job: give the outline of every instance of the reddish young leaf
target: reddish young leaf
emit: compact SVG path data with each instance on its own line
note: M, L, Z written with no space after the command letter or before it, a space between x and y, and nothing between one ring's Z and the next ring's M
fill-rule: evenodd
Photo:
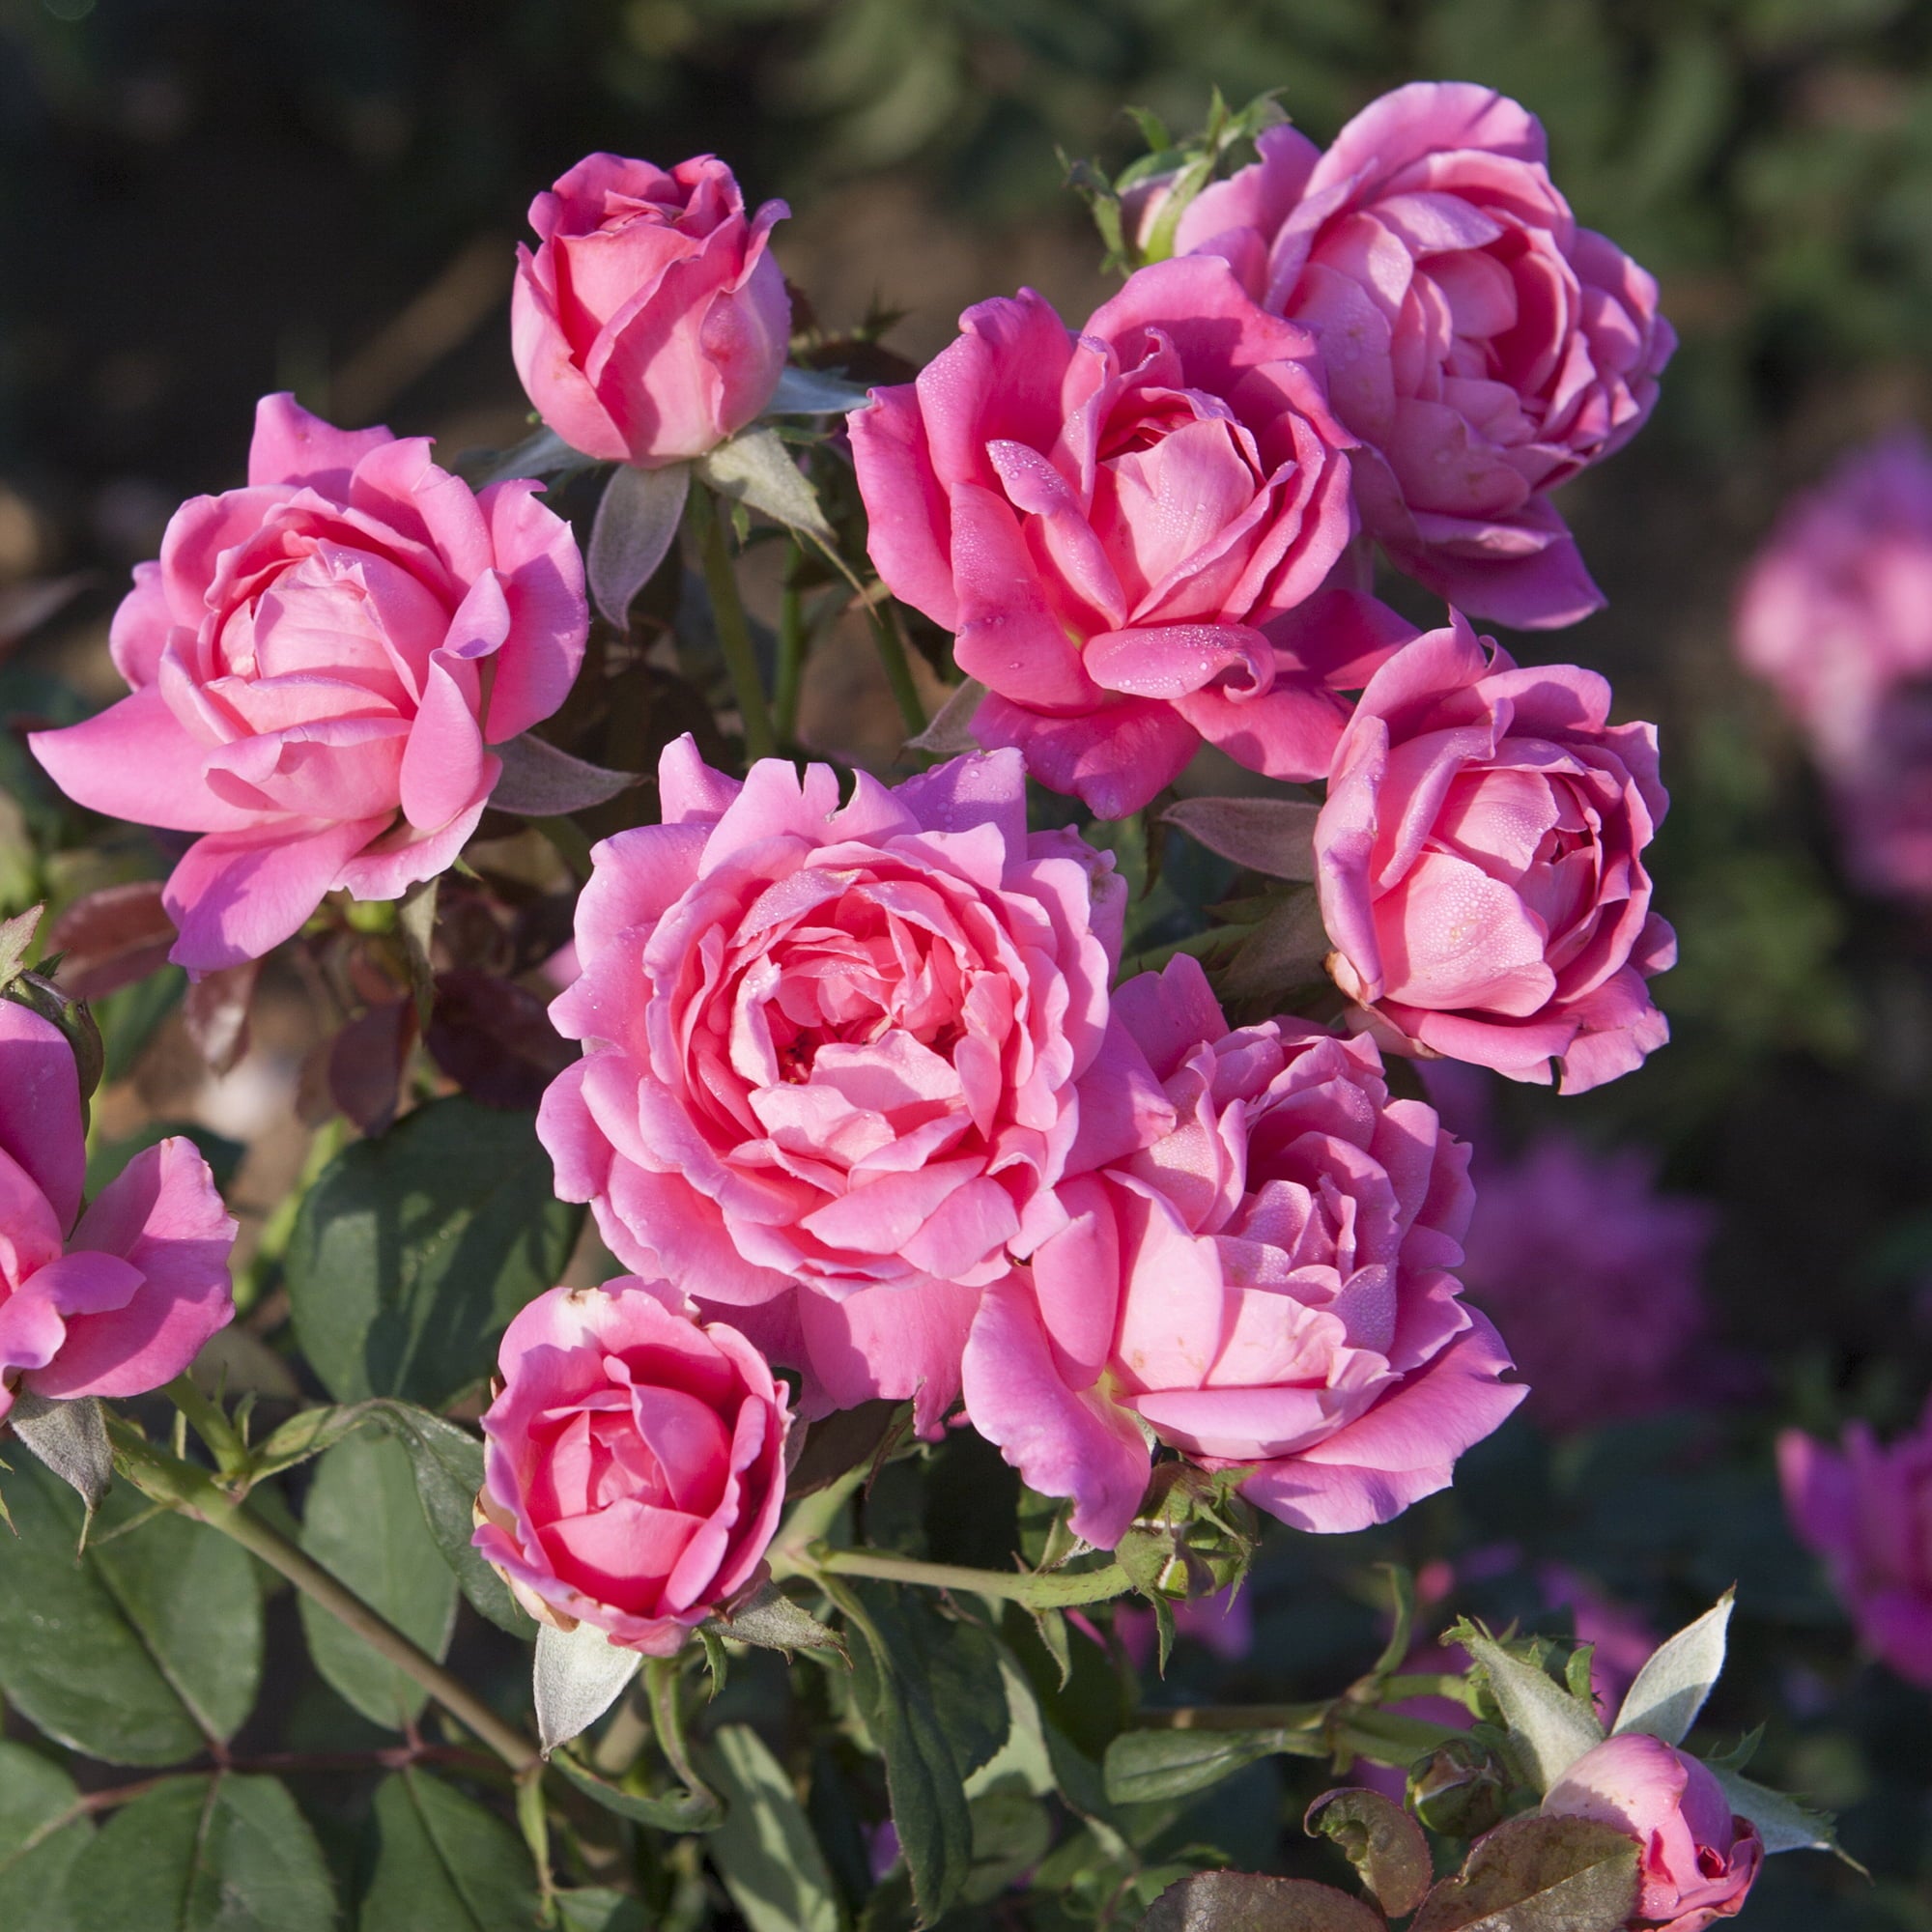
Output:
M260 969L260 961L249 961L212 972L189 987L184 1003L184 1018L188 1035L210 1069L219 1076L231 1070L247 1051L249 1009Z
M1196 1874L1172 1886L1162 1892L1141 1921L1140 1932L1384 1932L1384 1920L1373 1908L1334 1888L1309 1881L1219 1870Z
M1339 1788L1319 1796L1304 1816L1304 1829L1312 1835L1329 1837L1354 1864L1365 1889L1390 1917L1402 1917L1414 1910L1430 1888L1434 1875L1428 1843L1416 1823L1402 1807L1383 1795L1366 1788Z
M485 1105L513 1110L534 1110L550 1083L578 1057L575 1047L561 1038L551 1024L545 1001L518 983L469 969L454 969L436 976L436 1004L425 1041L436 1064L469 1094Z
M102 888L74 901L56 919L48 935L46 951L64 955L57 977L62 989L76 999L96 1000L143 979L163 965L178 934L162 904L162 885L156 881L139 881Z
M346 1024L328 1051L327 1087L335 1105L362 1133L373 1136L383 1133L393 1122L400 1099L402 1074L417 1032L413 1003L396 999L368 1009Z

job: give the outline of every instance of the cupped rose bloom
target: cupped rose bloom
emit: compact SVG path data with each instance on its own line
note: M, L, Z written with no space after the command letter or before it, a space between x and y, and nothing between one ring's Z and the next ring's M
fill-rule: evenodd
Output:
M172 1136L142 1151L81 1211L86 1160L79 1082L71 1047L52 1022L17 1004L0 1000L0 1419L7 1417L21 1388L50 1400L137 1396L173 1380L233 1314L229 1262L238 1225L226 1212L207 1163L187 1139Z
M1149 1479L1148 1432L1211 1470L1258 1463L1240 1492L1296 1528L1339 1533L1384 1521L1448 1484L1457 1456L1499 1426L1526 1391L1499 1380L1510 1360L1489 1321L1461 1302L1454 1268L1470 1208L1466 1149L1444 1134L1428 1105L1390 1097L1375 1043L1285 1018L1230 1033L1198 963L1186 956L1118 990L1114 1009L1165 1085L1175 1130L1129 1158L1061 1185L1069 1225L1039 1246L1030 1272L989 1288L964 1356L967 1414L1038 1492L1072 1497L1071 1527L1093 1544L1111 1548L1130 1522Z
M1110 818L1136 811L1176 776L1205 738L1249 768L1291 781L1321 777L1348 708L1340 693L1357 688L1391 639L1344 598L1322 624L1288 620L1321 585L1351 535L1346 435L1328 412L1309 333L1256 307L1218 261L1166 262L1141 270L1074 335L1032 290L967 310L960 336L910 384L881 389L848 419L874 564L893 592L954 634L958 668L989 689L973 721L981 744L1020 747L1035 777Z
M132 694L80 725L32 735L33 752L70 798L112 817L201 836L176 866L163 899L182 935L170 956L196 974L258 957L298 930L330 890L388 900L448 867L473 829L502 768L489 748L518 736L562 704L582 661L587 629L582 564L568 525L537 502L534 481L503 481L477 493L432 462L428 439L394 439L386 429L336 430L279 394L259 403L245 488L187 500L171 519L158 563L142 564L111 625L110 650Z
M1532 1390L1525 1411L1546 1428L1564 1433L1656 1412L1686 1401L1710 1399L1714 1352L1704 1343L1706 1321L1700 1268L1718 1218L1711 1204L1658 1193L1653 1157L1634 1148L1600 1155L1565 1135L1548 1132L1531 1144L1520 1159L1484 1161L1463 1273L1468 1293L1498 1321Z
M1825 1562L1830 1578L1864 1647L1906 1681L1932 1690L1932 1403L1914 1431L1886 1446L1879 1443L1866 1424L1855 1422L1846 1429L1841 1450L1833 1450L1797 1430L1782 1433L1776 1448L1787 1514L1797 1537Z
M1361 519L1401 568L1462 609L1521 628L1572 623L1604 603L1548 492L1627 442L1649 415L1676 336L1658 311L1655 280L1605 238L1578 225L1548 173L1546 137L1536 118L1494 91L1465 83L1414 83L1377 99L1347 125L1324 154L1288 126L1263 132L1258 163L1205 190L1179 218L1176 248L1229 259L1256 298L1319 334L1334 410L1364 445L1352 466Z
M562 1199L590 1201L606 1241L628 1266L668 1277L808 1376L804 1413L818 1414L878 1395L918 1398L920 1426L932 1429L957 1391L959 1350L981 1291L1065 1220L1053 1188L1066 1171L1124 1152L1172 1122L1141 1055L1109 1019L1108 982L1118 955L1124 890L1110 862L1068 832L1028 835L1022 763L1012 751L961 758L891 790L861 773L845 805L830 768L762 759L742 784L705 767L688 736L667 749L659 769L664 821L602 842L576 915L581 975L550 1009L557 1029L588 1051L549 1089L538 1120Z
M1666 810L1653 725L1607 724L1610 689L1598 674L1571 666L1520 668L1452 612L1452 626L1415 638L1372 677L1339 746L1314 837L1320 906L1330 942L1329 972L1386 1047L1468 1061L1519 1080L1548 1084L1558 1062L1565 1093L1581 1092L1632 1070L1669 1035L1644 982L1675 961L1673 931L1650 907L1651 884L1642 856Z
M1577 1816L1609 1826L1637 1841L1639 1890L1630 1925L1663 1932L1699 1932L1718 1918L1738 1915L1763 1862L1764 1846L1756 1827L1734 1813L1715 1775L1698 1759L1646 1733L1629 1732L1610 1738L1582 1754L1548 1790L1541 1808L1545 1816Z
M700 1621L730 1608L765 1577L764 1554L783 1507L787 1401L759 1351L729 1325L701 1323L685 1298L667 1284L620 1276L595 1288L554 1289L524 1308L508 1326L499 1352L499 1387L481 1424L486 1440L485 1483L476 1504L475 1545L532 1618L566 1633L586 1622L620 1646L653 1656L672 1655Z
M531 203L528 218L540 241L535 253L520 243L512 301L512 353L526 392L549 428L584 454L650 469L703 455L753 419L770 401L786 360L791 307L782 273L767 248L772 228L790 213L783 202L768 201L748 220L739 185L724 162L703 155L666 171L647 162L600 153L587 156Z

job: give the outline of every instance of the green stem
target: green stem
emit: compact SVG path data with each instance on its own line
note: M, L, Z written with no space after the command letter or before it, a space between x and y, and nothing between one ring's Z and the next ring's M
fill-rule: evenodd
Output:
M234 1501L208 1471L161 1453L121 1418L108 1419L117 1468L150 1499L167 1505L227 1536L281 1576L426 1690L514 1771L523 1774L541 1764L538 1747L329 1573L242 1505Z
M906 650L889 611L881 602L868 600L866 605L867 615L882 664L908 735L915 737L923 731L928 722L915 683Z
M802 588L797 580L804 554L795 539L788 544L782 581L776 681L773 702L774 729L781 744L794 741L808 638Z
M1006 1573L926 1562L869 1549L821 1549L812 1550L800 1567L808 1574L864 1577L977 1594L984 1597L1019 1603L1034 1608L1064 1607L1105 1602L1124 1594L1132 1585L1118 1563L1089 1572Z
M692 491L688 512L696 529L703 572L712 605L715 627L741 717L747 764L776 754L777 747L748 621L739 592L726 538L725 519L702 488Z
M222 1481L232 1483L249 1473L252 1460L238 1432L220 1406L204 1395L185 1372L161 1390L187 1420L215 1460Z
M710 1797L709 1790L691 1763L686 1742L682 1711L678 1700L679 1667L675 1659L646 1658L643 1667L643 1678L652 1719L661 1751L689 1793Z
M1142 1711L1135 1719L1136 1728L1222 1731L1283 1730L1296 1732L1318 1730L1333 1706L1328 1700L1309 1703L1239 1706L1205 1705Z

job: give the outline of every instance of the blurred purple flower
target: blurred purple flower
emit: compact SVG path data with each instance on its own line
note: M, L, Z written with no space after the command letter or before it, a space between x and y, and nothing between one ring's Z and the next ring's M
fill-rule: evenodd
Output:
M1174 1609L1177 1636L1196 1640L1225 1662L1238 1662L1249 1654L1254 1638L1252 1597L1231 1585L1211 1595L1175 1605ZM1114 1626L1135 1668L1144 1670L1154 1659L1156 1648L1156 1621L1154 1611L1130 1605L1117 1609Z

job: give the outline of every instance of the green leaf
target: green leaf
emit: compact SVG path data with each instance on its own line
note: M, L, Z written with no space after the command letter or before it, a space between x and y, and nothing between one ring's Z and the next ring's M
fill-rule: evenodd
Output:
M771 428L753 427L742 431L696 461L697 477L717 494L811 536L830 547L836 544L836 534L827 521L815 492L779 436Z
M766 415L805 414L809 415L844 414L867 403L868 390L815 370L788 367L781 372L775 391L762 413Z
M1045 1804L1018 1784L1004 1783L970 1800L973 1845L972 1868L962 1895L966 1904L988 1904L1039 1864L1053 1842L1053 1823Z
M1164 1801L1203 1791L1248 1765L1274 1754L1327 1756L1327 1747L1318 1732L1271 1728L1249 1730L1148 1729L1124 1731L1108 1746L1103 1763L1107 1800L1116 1804Z
M537 1922L538 1901L534 1867L520 1836L489 1810L424 1772L412 1768L391 1776L376 1790L372 1822L375 1846L371 1877L357 1922L358 1932L531 1932Z
M286 1788L272 1777L221 1775L169 1780L119 1809L100 1832L94 1855L69 1869L65 1900L75 1932L333 1932L340 1922L329 1875L312 1832Z
M49 1401L23 1387L16 1392L9 1417L14 1435L43 1465L70 1485L81 1498L89 1520L106 1493L112 1475L112 1457L100 1402L96 1397Z
M1382 1918L1363 1902L1333 1888L1304 1880L1262 1876L1224 1870L1195 1874L1167 1888L1142 1918L1140 1932L1385 1932Z
M553 1199L551 1162L535 1138L533 1116L491 1109L458 1095L419 1107L380 1139L356 1142L330 1162L303 1200L285 1264L298 1338L317 1376L339 1402L391 1395L436 1408L489 1375L499 1336L513 1314L560 1276L581 1225L582 1210Z
M1492 1638L1472 1626L1463 1625L1443 1640L1461 1643L1483 1669L1509 1728L1512 1741L1520 1747L1535 1788L1545 1792L1582 1754L1604 1740L1604 1729L1587 1704L1554 1683L1542 1668L1510 1654Z
M637 1897L605 1889L584 1889L555 1893L560 1932L652 1932L642 1904Z
M1615 1932L1631 1918L1638 1894L1638 1843L1605 1824L1577 1817L1533 1815L1507 1820L1474 1844L1462 1872L1436 1886L1421 1905L1408 1932Z
M839 1932L842 1918L826 1861L787 1776L755 1731L743 1724L723 1725L712 1739L707 1770L726 1805L724 1821L706 1842L713 1865L752 1932Z
M41 1932L71 1932L72 1923L61 1899L69 1867L90 1847L96 1833L92 1821L78 1810L79 1792L65 1771L23 1745L0 1741L0 1925Z
M838 1581L831 1592L863 1639L852 1645L854 1697L872 1738L885 1759L893 1818L905 1853L922 1924L931 1924L957 1898L970 1872L973 1830L963 1782L998 1750L1011 1725L996 1642L976 1625L947 1620L934 1606L909 1592Z
M484 1480L484 1452L481 1440L464 1428L411 1405L393 1401L379 1406L383 1423L403 1444L411 1458L419 1501L431 1534L468 1600L480 1614L512 1635L533 1641L537 1626L516 1604L501 1577L473 1545L473 1505Z
M1304 1815L1304 1829L1312 1835L1328 1837L1346 1854L1355 1867L1364 1888L1390 1918L1404 1917L1416 1908L1430 1888L1434 1875L1429 1846L1418 1826L1400 1805L1378 1792L1364 1788L1342 1788L1320 1796Z
M606 1712L638 1674L642 1662L641 1653L613 1644L596 1626L581 1622L568 1634L547 1625L539 1629L533 1658L533 1698L540 1741L546 1754L579 1735Z
M659 1830L682 1833L714 1830L722 1818L722 1807L709 1792L698 1793L679 1789L664 1794L654 1794L609 1782L573 1756L567 1749L559 1749L550 1758L551 1765L586 1796L615 1814Z
M1735 1812L1757 1827L1768 1854L1800 1849L1829 1850L1858 1868L1837 1843L1833 1818L1747 1778L1724 1765L1713 1762L1710 1767Z
M1304 882L1315 878L1312 837L1320 807L1312 801L1277 798L1196 797L1180 801L1161 814L1161 822L1179 828L1212 852L1236 864L1267 876Z
M301 1548L423 1650L440 1661L452 1635L457 1597L456 1579L432 1539L417 1496L411 1460L403 1444L382 1435L360 1435L345 1437L321 1458L309 1491L300 1536ZM298 1608L312 1659L324 1679L358 1711L379 1724L402 1730L422 1711L428 1692L304 1595Z
M1623 1702L1612 1730L1616 1733L1635 1731L1652 1735L1674 1747L1688 1734L1724 1666L1727 1630L1735 1595L1728 1589L1714 1607L1660 1645L1640 1668Z
M373 1405L324 1406L300 1411L282 1424L252 1450L253 1480L259 1481L316 1457L372 1419L375 1411Z
M114 1491L96 1519L93 1546L76 1561L82 1511L78 1498L49 1472L22 1461L8 1477L5 1495L17 1534L0 1533L0 1691L37 1727L65 1745L111 1763L162 1767L194 1756L213 1739L232 1736L252 1707L260 1677L263 1640L262 1607L252 1566L243 1551L217 1533L174 1515L159 1515L126 1529L147 1507L140 1497Z
M615 468L598 502L586 554L586 581L598 611L620 633L628 629L630 605L670 551L683 514L691 478L691 464L680 462L646 470L623 464Z
M701 1627L705 1634L729 1637L758 1647L780 1650L789 1655L800 1649L830 1650L850 1662L843 1639L769 1581L729 1615L720 1614Z

